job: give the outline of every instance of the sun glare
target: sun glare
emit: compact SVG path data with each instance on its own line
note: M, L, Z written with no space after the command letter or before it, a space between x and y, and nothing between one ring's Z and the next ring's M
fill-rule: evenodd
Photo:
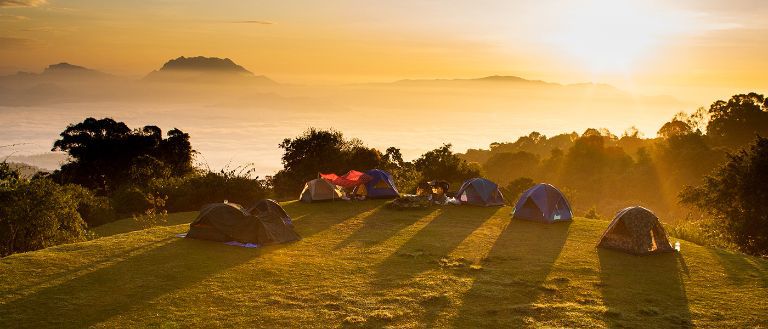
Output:
M595 74L608 73L631 73L636 62L645 56L649 55L663 38L675 29L675 25L680 24L660 12L639 3L627 1L594 0L588 1L568 2L564 5L571 8L560 11L561 15L554 24L555 28L549 40L557 49L569 57L580 62L590 71Z

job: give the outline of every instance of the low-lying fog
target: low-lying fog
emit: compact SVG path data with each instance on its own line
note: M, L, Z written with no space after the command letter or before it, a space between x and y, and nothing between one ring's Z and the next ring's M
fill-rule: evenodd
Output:
M511 78L494 78L467 80L430 80L318 87L277 84L260 82L255 84L215 81L204 83L130 81L113 78L82 82L10 83L0 84L0 145L19 144L0 148L1 155L50 169L54 166L49 158L23 156L50 152L51 146L68 124L79 122L88 117L110 117L136 128L146 125L157 125L165 131L176 127L190 134L193 147L200 152L198 160L213 169L252 163L260 176L272 174L281 167L279 143L284 139L296 136L309 127L339 129L349 138L354 137L382 150L390 146L399 147L408 160L445 143L453 143L455 152L463 152L468 148L487 148L491 142L511 141L531 131L538 131L547 135L575 131L581 133L588 127L607 128L617 135L634 124L648 137L654 136L659 127L678 111L690 111L703 104L687 104L668 97L641 97L632 95L605 85L563 85Z

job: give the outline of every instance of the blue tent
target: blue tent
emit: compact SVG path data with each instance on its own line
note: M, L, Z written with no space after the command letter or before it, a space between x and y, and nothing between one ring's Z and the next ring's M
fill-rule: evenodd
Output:
M456 194L456 197L464 204L469 204L481 206L503 206L505 203L503 196L498 187L498 185L491 181L483 178L473 178L464 182Z
M392 177L388 172L378 169L373 169L365 172L365 174L372 177L372 179L366 183L356 187L353 193L366 196L368 198L395 198L400 197Z
M518 201L513 211L513 218L520 219L538 221L549 223L572 220L573 214L570 206L567 200L559 190L550 184L540 183L524 192Z

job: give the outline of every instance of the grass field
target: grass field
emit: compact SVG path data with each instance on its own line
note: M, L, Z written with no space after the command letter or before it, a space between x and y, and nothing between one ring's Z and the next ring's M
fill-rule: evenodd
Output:
M542 224L509 219L510 208L451 207L409 211L386 210L381 202L303 204L294 202L284 205L304 240L291 244L254 249L233 247L218 243L177 238L173 235L184 232L196 213L173 214L167 226L137 231L129 220L110 224L96 229L99 239L0 258L0 328L33 327L158 327L162 328L209 327L315 328L320 327L498 327L723 328L768 327L768 262L752 257L703 247L682 241L682 253L640 257L594 248L608 222L579 218L569 224Z

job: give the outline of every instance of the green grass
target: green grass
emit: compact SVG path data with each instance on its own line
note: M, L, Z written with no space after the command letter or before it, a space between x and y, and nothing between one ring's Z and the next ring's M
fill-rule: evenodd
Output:
M579 218L569 224L540 224L509 219L510 208L447 207L440 209L398 211L382 208L383 202L370 202L303 204L285 204L304 240L291 244L254 249L233 247L218 243L175 238L173 234L185 232L195 213L174 214L167 225L137 232L129 219L97 228L99 239L0 258L0 328L35 327L151 327L172 328L195 327L350 327L553 327L670 328L689 327L735 328L768 326L768 261L682 242L682 253L642 257L595 249L595 243L609 222Z

